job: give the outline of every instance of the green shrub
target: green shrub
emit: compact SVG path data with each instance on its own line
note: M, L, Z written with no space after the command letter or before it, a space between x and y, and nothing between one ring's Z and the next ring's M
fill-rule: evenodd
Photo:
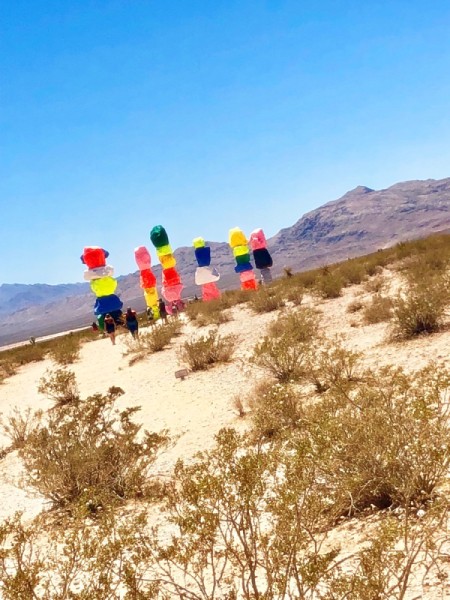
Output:
M391 298L378 294L377 293L365 307L364 305L363 316L363 321L368 325L389 321L392 317L393 301Z
M237 341L234 335L220 336L216 330L211 330L208 334L186 341L181 348L179 355L181 361L187 364L192 371L204 370L217 363L229 362L235 350Z
M110 388L107 395L96 394L83 401L63 405L48 413L46 420L30 431L20 452L27 474L27 482L34 487L56 507L69 507L80 503L89 505L89 510L95 512L99 506L145 495L149 469L153 462L157 451L167 440L166 434L140 432L141 426L133 422L132 417L140 408L134 407L120 411L114 408L114 401L124 392L119 388Z

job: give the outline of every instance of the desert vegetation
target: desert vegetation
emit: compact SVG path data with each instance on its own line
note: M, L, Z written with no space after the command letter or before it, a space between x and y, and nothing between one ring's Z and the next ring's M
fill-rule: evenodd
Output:
M197 373L190 381L169 384L186 397L214 379L212 403L229 397L231 418L205 450L181 457L162 483L154 462L167 447L170 431L149 432L141 425L138 405L128 407L122 388L113 386L106 392L81 396L74 372L59 363L43 374L38 388L53 404L48 411L15 409L3 418L3 433L10 441L5 453L17 452L25 471L24 486L38 490L53 509L32 520L11 516L0 526L0 594L7 600L32 599L55 600L183 598L191 600L272 600L296 598L307 600L407 600L444 597L448 590L450 537L447 493L450 462L450 373L444 359L416 365L410 360L419 347L425 358L440 335L447 336L449 297L448 276L449 236L434 236L305 273L292 273L255 292L228 293L213 303L194 302L188 306L186 327L174 320L141 333L139 340L125 339L131 356L163 361L165 356ZM350 317L367 325L364 331L378 331L378 340L367 357L357 331L348 327ZM215 375L229 369L239 381L253 381L251 387L226 389ZM144 399L159 393L157 382L141 392ZM209 369L219 362L222 369Z

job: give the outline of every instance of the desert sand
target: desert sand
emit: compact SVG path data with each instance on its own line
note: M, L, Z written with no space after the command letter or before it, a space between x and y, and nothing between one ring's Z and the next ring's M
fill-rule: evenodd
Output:
M214 442L214 436L222 427L234 427L242 430L247 427L249 417L240 418L232 400L237 394L243 398L262 375L261 371L251 367L248 360L254 346L279 312L256 315L243 305L230 309L231 320L220 326L220 334L234 334L240 340L233 361L202 372L191 373L183 380L175 378L175 371L183 367L179 357L179 347L187 338L206 332L208 328L197 328L182 315L184 325L182 335L174 339L171 347L130 366L126 352L129 334L120 334L114 347L108 339L99 338L82 346L79 360L69 367L75 372L82 398L98 392L105 393L110 386L119 386L126 392L118 401L118 408L137 406L142 407L136 418L149 431L168 430L173 442L159 456L154 466L154 473L161 477L169 477L177 458L190 460L197 451L208 449ZM361 285L345 289L342 297L332 300L305 298L304 304L317 308L321 313L321 325L328 338L338 336L349 349L362 352L366 366L397 365L409 370L419 369L430 362L448 363L449 331L427 336L408 342L394 343L388 339L389 326L385 323L367 326L362 325L359 313L352 314L347 311L348 305L356 299L366 301L372 295ZM24 512L24 518L29 520L46 507L44 500L32 491L21 488L21 464L16 452L11 452L0 463L0 519L4 519L19 510ZM37 392L38 383L47 370L56 367L50 359L21 368L19 373L7 380L0 388L0 412L6 417L15 406L21 408L48 409L51 402ZM392 289L398 289L398 282L388 270L386 276ZM0 445L8 445L8 440L2 435Z

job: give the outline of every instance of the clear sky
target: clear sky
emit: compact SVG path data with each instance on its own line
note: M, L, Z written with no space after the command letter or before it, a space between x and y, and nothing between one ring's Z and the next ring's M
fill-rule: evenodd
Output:
M135 271L133 247L143 244L150 246L149 231L156 223L166 226L172 246L190 245L193 237L226 242L229 227L239 226L247 232L261 226L269 236L294 223L303 214L361 184L378 189L406 180L450 177L450 1L437 0L0 0L0 283L57 283L81 281L83 268L79 260L84 245L98 245L108 249L117 275Z

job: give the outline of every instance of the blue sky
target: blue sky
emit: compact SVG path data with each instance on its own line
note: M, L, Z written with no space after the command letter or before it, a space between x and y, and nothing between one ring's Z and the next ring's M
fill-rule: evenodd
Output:
M117 275L135 271L133 248L144 243L151 249L149 232L153 225L164 224L173 246L188 245L195 236L225 242L229 228L239 226L247 232L261 226L269 237L318 206L361 184L378 189L404 180L450 177L450 3L446 0L358 0L260 0L39 0L5 0L0 6L0 253L0 283L56 283L81 281L83 268L78 259L85 244L108 248Z

